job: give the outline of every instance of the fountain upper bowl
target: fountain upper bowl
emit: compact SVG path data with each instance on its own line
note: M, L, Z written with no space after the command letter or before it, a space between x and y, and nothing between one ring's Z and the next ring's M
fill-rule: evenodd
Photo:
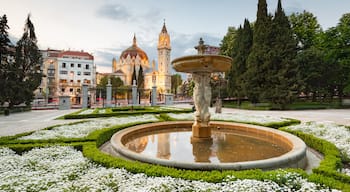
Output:
M205 55L195 55L180 57L172 61L173 68L178 72L194 73L195 72L206 72L210 73L215 72L224 72L229 70L231 66L232 60L232 58L226 56L216 55L207 55L203 54Z

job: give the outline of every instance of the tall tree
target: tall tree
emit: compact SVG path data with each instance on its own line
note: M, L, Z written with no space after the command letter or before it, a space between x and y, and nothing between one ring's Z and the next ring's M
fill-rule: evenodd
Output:
M253 46L248 58L247 63L247 71L245 75L249 81L246 85L246 92L247 96L252 103L256 103L266 98L266 86L268 86L266 83L266 76L270 60L270 49L272 45L272 16L268 14L267 9L267 5L266 0L259 0L258 5L257 18L256 22L254 26L253 41Z
M299 80L297 70L297 66L295 62L297 44L293 36L294 35L289 22L288 18L285 14L282 7L281 0L278 0L278 4L277 9L274 16L272 26L272 40L273 42L269 51L269 56L267 64L268 69L266 75L266 84L264 92L265 98L269 98L273 104L277 105L277 108L284 109L287 104L291 102L298 92Z
M220 55L231 56L232 56L233 46L233 44L236 38L236 33L237 31L235 27L228 27L228 30L226 34L222 40L220 46Z
M246 19L245 19L243 28L240 26L237 31L235 40L233 46L231 57L233 58L233 62L227 76L228 84L227 89L229 96L234 96L238 98L238 105L242 104L240 98L242 98L246 95L245 90L246 81L247 83L250 80L245 78L245 74L247 70L247 59L251 51L253 40L253 31L250 22Z
M11 71L10 76L11 81L8 88L10 89L8 97L9 106L10 108L14 105L22 103L29 105L34 98L34 90L40 85L42 77L41 67L42 63L42 56L39 49L37 45L37 40L35 32L34 26L30 19L29 14L26 21L23 35L16 45L15 62L10 66L9 71Z
M100 81L98 85L97 84L97 89L101 91L101 96L104 98L106 98L106 86L108 83L108 79L112 79L111 80L112 89L118 91L119 94L120 93L122 92L121 89L118 90L118 88L121 88L124 90L125 88L123 87L124 83L123 82L119 77L109 76L104 76ZM99 94L99 92L96 93Z
M143 96L144 82L144 78L143 69L141 65L140 65L138 73L137 82L137 87L139 95L139 103L141 103L141 97Z
M171 92L176 95L178 93L177 91L178 87L182 84L182 79L180 74L175 74L171 76Z
M134 83L134 79L137 84L136 72L136 68L134 64L133 69L131 83L132 86Z
M341 17L339 22L336 27L331 28L326 31L324 36L323 45L326 55L327 63L331 66L330 68L333 75L331 79L334 89L337 90L340 102L345 94L350 94L350 33L350 13L346 13Z
M304 50L309 48L315 45L317 41L318 36L322 31L321 27L317 20L317 19L311 12L303 11L303 13L294 13L289 16L289 17L293 31L297 40L299 49L303 49Z
M7 97L6 95L7 91L8 75L9 71L8 70L8 66L11 61L7 58L11 55L9 50L11 45L8 37L8 33L9 27L7 23L7 19L6 15L3 15L0 19L0 83L0 90L2 90L0 93L0 105L1 105L5 102Z

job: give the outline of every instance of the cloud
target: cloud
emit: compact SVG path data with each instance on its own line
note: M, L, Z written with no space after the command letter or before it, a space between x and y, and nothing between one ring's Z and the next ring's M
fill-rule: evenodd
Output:
M97 14L99 16L100 16L114 20L121 21L127 21L131 18L132 14L122 5L118 4L106 4L104 5L98 9Z

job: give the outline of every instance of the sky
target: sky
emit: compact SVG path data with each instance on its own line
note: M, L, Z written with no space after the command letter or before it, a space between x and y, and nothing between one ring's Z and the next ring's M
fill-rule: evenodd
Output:
M98 72L112 72L112 57L119 59L121 52L132 45L133 36L136 35L138 46L146 52L151 63L153 59L157 61L157 50L158 36L165 20L166 26L171 39L172 52L171 59L196 53L194 46L198 44L199 38L203 37L205 44L219 46L222 39L226 33L229 26L239 27L247 17L251 22L256 20L257 0L137 0L8 0L0 0L0 15L6 14L8 19L9 31L12 42L22 36L26 16L30 14L35 27L35 31L38 38L38 44L41 49L83 50L90 53L94 56ZM282 5L286 13L309 11L315 15L324 30L336 26L342 15L350 12L350 0L282 0ZM269 12L274 13L277 6L277 0L267 0Z

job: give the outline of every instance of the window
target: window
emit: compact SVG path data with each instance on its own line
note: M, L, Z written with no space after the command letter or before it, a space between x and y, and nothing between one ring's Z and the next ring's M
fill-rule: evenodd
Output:
M68 74L68 72L66 71L60 71L60 74L65 75L63 74Z
M65 88L62 88L61 91L64 92L65 92Z
M70 92L73 93L73 88L70 88Z
M66 63L62 63L62 68L66 68Z
M70 80L71 83L75 82L73 81L75 80Z
M58 82L63 83L67 83L67 80L65 79L60 79L60 81Z
M81 64L78 64L78 68L81 68Z
M78 75L80 76L81 75L81 71L78 71L77 74Z
M89 76L92 74L89 72L84 72L84 75Z
M77 93L80 93L81 90L78 88L77 91Z
M81 83L81 80L77 80L77 83Z
M74 71L70 71L70 76L73 77L74 75Z
M89 84L92 82L90 80L86 80L86 83Z
M89 65L87 64L86 63L85 69L89 69Z
M71 63L71 68L74 68L74 63Z

